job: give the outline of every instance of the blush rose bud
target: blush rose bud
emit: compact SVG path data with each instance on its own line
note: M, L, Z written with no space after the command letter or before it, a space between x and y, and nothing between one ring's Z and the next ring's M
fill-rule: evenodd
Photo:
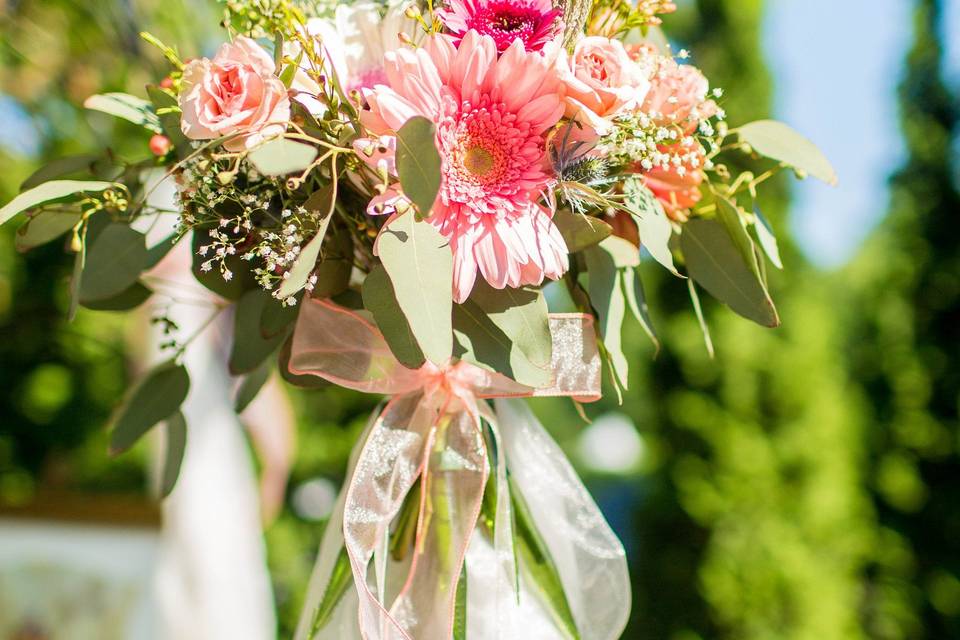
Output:
M155 156L162 157L168 154L172 146L171 141L165 136L161 134L155 134L150 138L149 145L150 150Z

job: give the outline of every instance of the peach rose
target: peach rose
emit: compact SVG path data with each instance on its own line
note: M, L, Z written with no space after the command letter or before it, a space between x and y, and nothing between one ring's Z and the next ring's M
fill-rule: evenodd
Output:
M667 57L659 56L659 63L650 80L650 89L643 102L642 110L650 115L659 126L679 125L683 129L684 135L690 135L702 121L716 114L716 104L706 99L709 86L707 79L700 70L691 65L682 65Z
M634 109L642 103L649 89L649 80L643 67L631 59L620 41L598 36L584 37L578 42L569 62L561 56L561 74L567 87L566 115L590 126L602 136L610 127L609 119L624 111Z
M290 119L290 103L286 87L277 76L273 58L253 40L245 37L238 37L234 42L223 44L213 59L192 60L185 68L180 103L182 113L181 128L189 139L206 140L237 133L244 134L225 142L224 147L232 152L255 146L265 139L283 134Z

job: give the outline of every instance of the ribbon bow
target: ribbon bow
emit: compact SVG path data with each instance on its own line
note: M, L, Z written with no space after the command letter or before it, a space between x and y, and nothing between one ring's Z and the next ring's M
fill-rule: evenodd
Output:
M325 300L306 299L296 324L289 368L294 374L318 376L343 387L391 396L380 413L375 412L352 457L350 477L325 534L297 638L362 638L366 640L442 640L452 637L457 586L466 557L485 553L475 533L491 466L494 474L493 495L501 498L520 491L558 572L576 629L544 635L543 639L572 636L586 640L608 640L619 637L629 612L630 586L623 549L563 454L523 402L504 399L537 396L567 396L590 402L599 398L600 364L591 317L578 314L552 314L549 321L554 344L552 363L553 385L537 390L465 362L409 369L397 362L377 327L363 315ZM531 638L527 602L520 602L510 500L495 498L492 551L476 568L468 559L468 638ZM318 607L342 547L346 550L357 591L341 603L324 629L312 630L311 613ZM402 563L388 561L389 528L419 479L420 486L414 547ZM490 457L483 425L488 425L491 442ZM496 412L483 400L496 399ZM474 614L482 601L485 614Z

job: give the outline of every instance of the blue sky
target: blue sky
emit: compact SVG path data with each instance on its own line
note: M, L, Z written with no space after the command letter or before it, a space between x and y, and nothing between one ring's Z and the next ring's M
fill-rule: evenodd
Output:
M806 253L817 265L835 267L849 259L872 228L881 220L887 204L886 179L904 157L897 121L896 89L901 73L903 56L911 38L912 2L900 0L770 0L763 41L777 86L775 114L814 140L833 162L841 179L838 187L832 188L809 179L796 186L790 227ZM960 79L960 0L949 0L945 23L948 29L947 74L953 80Z

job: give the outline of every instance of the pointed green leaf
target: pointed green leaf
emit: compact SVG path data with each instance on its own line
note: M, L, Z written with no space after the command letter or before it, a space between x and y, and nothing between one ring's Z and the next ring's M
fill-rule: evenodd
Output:
M280 137L270 140L259 146L249 153L248 159L261 174L268 176L282 176L296 172L302 172L310 166L317 157L318 151L316 147Z
M260 329L260 323L264 307L270 300L270 294L261 289L253 289L243 294L235 307L233 344L229 360L229 369L232 375L237 375L251 372L264 362L282 344L286 337L286 332L270 338L264 338Z
M737 313L762 325L772 327L779 326L779 318L773 303L760 278L744 261L737 246L722 222L714 219L696 218L685 223L680 243L690 276L715 297Z
M112 431L110 447L111 453L116 454L126 451L143 435L159 422L167 419L179 410L188 393L190 384L189 376L185 368L170 361L159 366L149 373L130 395L119 412Z
M753 228L758 241L764 252L776 268L782 270L783 266L779 251L777 239L769 222L762 213L759 208L755 206L754 211L755 218Z
M636 319L655 346L655 357L660 351L660 341L655 331L651 320L639 269L635 267L622 270L624 292L628 306Z
M565 241L569 253L575 253L597 244L612 234L612 226L596 217L573 212L567 209L558 209L553 219Z
M145 128L155 133L162 133L160 121L153 108L151 102L135 96L123 93L109 93L89 96L84 103L85 108L98 111L127 120L137 125Z
M715 354L711 336L701 305L694 283L692 279L688 279L688 291L703 337L706 349L710 358L713 359Z
M615 376L615 381L623 390L628 388L629 363L623 352L622 337L622 326L626 311L626 301L624 296L622 276L614 254L610 249L614 245L607 242L614 238L609 238L602 243L584 252L588 274L587 287L591 305L597 314L600 334L603 346Z
M178 410L166 420L166 447L161 482L161 496L165 498L171 493L176 484L180 472L186 444L187 434L187 427L185 418L182 412Z
M538 590L543 602L569 638L579 640L581 636L575 621L557 569L548 548L531 515L524 498L511 477L509 483L512 507L515 518L515 545L520 561L520 567Z
M738 250L744 263L760 278L760 271L756 256L754 244L745 228L741 217L736 205L725 197L716 197L717 217L723 224Z
M336 191L333 185L327 185L309 196L303 205L306 210L319 217L318 227L314 236L301 251L281 285L279 294L281 298L285 298L296 293L305 287L311 274L314 270L331 220L335 202Z
M462 566L456 589L453 628L453 640L466 640L467 634L467 617L468 587L467 566L465 561Z
M113 182L92 181L55 180L43 183L20 194L0 209L0 225L5 223L21 212L48 203L70 198L87 193L101 192L114 186Z
M123 223L109 223L93 240L87 255L80 286L80 298L82 302L104 300L121 294L136 283L142 271L146 269L149 257L146 247L144 235Z
M80 223L82 213L78 212L42 211L36 215L30 217L17 231L15 238L15 245L18 251L22 252L47 243L60 237Z
M337 606L347 591L354 583L349 557L344 546L339 553L324 592L322 599L315 612L308 639L312 639L317 633L325 627Z
M634 217L637 223L641 243L655 260L675 275L680 275L675 267L669 244L674 229L661 204L654 195L643 183L640 178L626 180L624 184L625 206Z
M256 369L245 376L237 391L234 402L234 409L237 414L242 413L256 397L269 378L272 368L270 359L265 359Z
M434 124L425 117L415 116L407 121L397 132L396 164L403 193L416 205L422 217L428 217L441 185L441 159L436 147L436 133Z
M742 140L747 143L759 154L786 164L809 174L831 185L837 184L837 176L830 162L812 142L784 123L771 120L761 120L746 124L736 130Z
M409 368L420 368L426 359L413 334L409 324L398 302L391 282L384 268L378 265L371 270L364 281L362 291L364 307L372 313L377 325L394 355L400 363Z
M453 264L452 252L445 238L429 222L419 221L411 214L393 217L381 231L377 244L377 251L393 285L397 300L425 357L436 365L444 366L451 355L453 345L452 324L452 298Z

